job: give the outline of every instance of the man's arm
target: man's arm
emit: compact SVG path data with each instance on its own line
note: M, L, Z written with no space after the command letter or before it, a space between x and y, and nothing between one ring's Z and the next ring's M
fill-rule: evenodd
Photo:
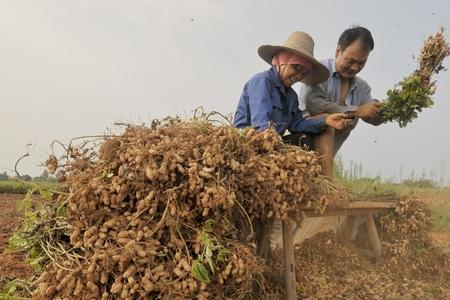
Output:
M290 132L301 132L308 133L317 134L321 132L327 128L327 126L340 130L345 129L350 123L350 119L343 113L337 113L314 118L305 119L302 115L301 111L298 108L295 113L295 117L294 121L289 128L288 128Z
M360 118L367 123L377 126L383 123L381 116L380 111L382 104L377 99L373 99L371 93L371 88L367 85L364 90L362 98L364 99L361 104L354 113L353 115ZM353 113L349 113L350 116Z
M342 106L338 104L333 102L327 98L325 92L323 88L320 84L312 85L308 85L302 84L299 94L299 102L305 104L306 109L310 115L315 115L323 113L330 113L328 114L347 112L356 110L356 107L352 106Z
M290 132L301 132L308 133L317 134L323 131L327 126L326 121L326 117L323 117L311 119L305 119L303 116L302 112L297 108L294 115L292 122L288 128Z

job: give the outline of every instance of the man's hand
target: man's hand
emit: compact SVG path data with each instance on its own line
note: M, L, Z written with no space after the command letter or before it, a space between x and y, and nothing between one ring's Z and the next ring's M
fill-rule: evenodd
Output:
M358 117L362 119L375 119L379 118L380 108L381 110L382 103L378 102L371 102L366 104L365 104L358 107L354 115L356 117Z
M327 125L338 130L340 130L344 129L350 124L351 120L345 113L333 113L335 114L331 114L326 117L325 121Z

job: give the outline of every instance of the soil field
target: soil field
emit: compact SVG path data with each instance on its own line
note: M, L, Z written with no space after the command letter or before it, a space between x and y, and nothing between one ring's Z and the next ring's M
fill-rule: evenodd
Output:
M7 279L15 278L24 279L28 277L32 274L32 270L24 261L24 255L20 252L12 252L8 250L8 240L16 228L20 225L23 213L17 210L17 201L23 198L25 196L20 194L0 194L0 291L1 289L1 284Z

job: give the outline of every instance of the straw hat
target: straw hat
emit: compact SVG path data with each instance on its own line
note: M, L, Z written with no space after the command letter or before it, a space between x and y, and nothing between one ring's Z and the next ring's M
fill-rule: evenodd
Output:
M307 84L315 84L320 83L328 79L329 75L328 69L314 58L313 52L314 48L314 42L311 36L304 32L297 31L290 34L288 38L284 44L280 46L272 45L263 45L258 48L258 53L261 58L268 63L272 65L272 58L281 50L286 50L294 53L312 62L312 68L309 74L300 81Z

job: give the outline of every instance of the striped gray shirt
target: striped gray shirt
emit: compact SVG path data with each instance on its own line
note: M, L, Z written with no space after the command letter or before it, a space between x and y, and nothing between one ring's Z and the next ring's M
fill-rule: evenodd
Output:
M334 113L354 111L361 105L374 101L371 95L371 89L367 82L357 76L352 80L349 91L344 103L340 104L340 91L341 81L340 76L336 70L335 63L335 59L328 59L319 61L327 67L330 72L330 76L325 82L314 85L309 85L301 84L299 92L299 107L304 112L304 116L307 117L323 113ZM339 149L349 135L351 130L356 126L358 119L354 119L351 124L346 130L340 131L336 131L335 138L335 154Z

